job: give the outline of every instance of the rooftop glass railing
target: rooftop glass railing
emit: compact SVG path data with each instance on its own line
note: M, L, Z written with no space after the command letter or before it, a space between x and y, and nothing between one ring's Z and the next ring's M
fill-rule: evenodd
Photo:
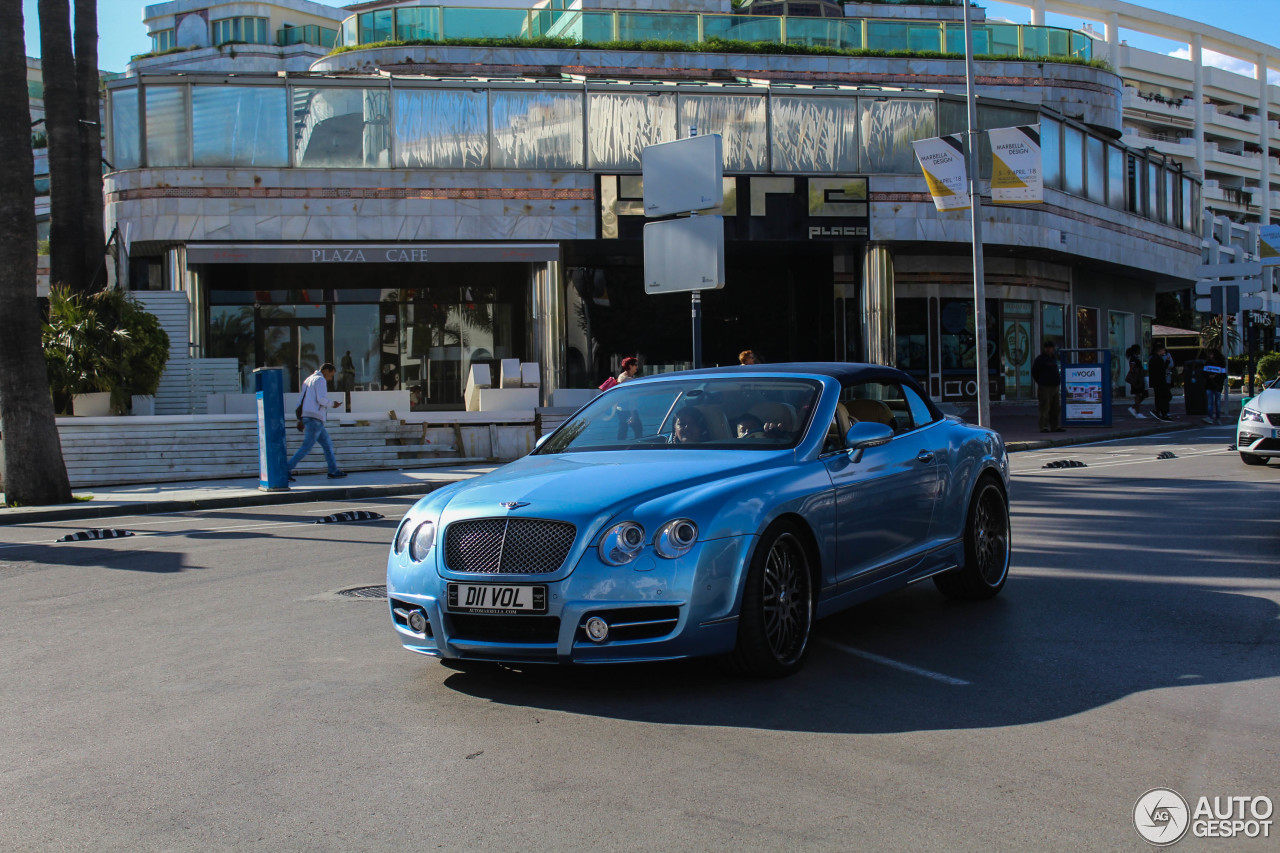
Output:
M959 22L861 18L820 18L654 12L413 6L364 12L343 20L337 46L350 48L390 41L437 41L486 38L529 39L551 37L586 43L651 40L697 44L716 39L849 50L964 53L964 29ZM980 55L1090 60L1092 43L1089 35L1064 28L1002 23L986 23L973 26L974 52Z

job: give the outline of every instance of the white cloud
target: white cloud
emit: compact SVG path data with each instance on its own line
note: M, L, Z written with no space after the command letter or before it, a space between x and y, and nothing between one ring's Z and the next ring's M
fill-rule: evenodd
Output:
M1255 64L1235 57L1227 56L1207 49L1202 51L1203 61L1205 65L1218 68L1252 78L1256 75ZM1189 47L1182 47L1167 54L1176 58L1190 60L1191 56ZM1280 71L1268 70L1268 82L1274 85L1280 85Z

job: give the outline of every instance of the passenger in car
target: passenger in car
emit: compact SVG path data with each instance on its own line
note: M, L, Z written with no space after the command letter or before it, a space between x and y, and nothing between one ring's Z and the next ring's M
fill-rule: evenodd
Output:
M745 413L734 420L735 436L739 439L758 439L763 438L784 439L790 436L780 423L768 422L762 422L760 418L751 413Z

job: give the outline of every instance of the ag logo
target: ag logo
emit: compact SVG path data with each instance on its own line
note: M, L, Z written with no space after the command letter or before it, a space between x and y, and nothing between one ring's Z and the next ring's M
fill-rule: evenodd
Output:
M1134 808L1133 819L1136 830L1145 841L1157 846L1167 846L1179 841L1186 833L1190 822L1188 805L1181 795L1171 789L1161 788L1154 788L1143 794L1136 803Z

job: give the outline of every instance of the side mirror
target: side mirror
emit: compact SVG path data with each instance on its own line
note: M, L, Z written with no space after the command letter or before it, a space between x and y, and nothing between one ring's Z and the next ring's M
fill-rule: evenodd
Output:
M884 424L866 421L861 421L853 424L845 435L845 446L849 453L853 462L860 462L864 449L880 446L888 443L893 439L894 435L892 428Z
M540 436L536 439L534 449L540 448L546 441L550 437L551 433L549 432Z

